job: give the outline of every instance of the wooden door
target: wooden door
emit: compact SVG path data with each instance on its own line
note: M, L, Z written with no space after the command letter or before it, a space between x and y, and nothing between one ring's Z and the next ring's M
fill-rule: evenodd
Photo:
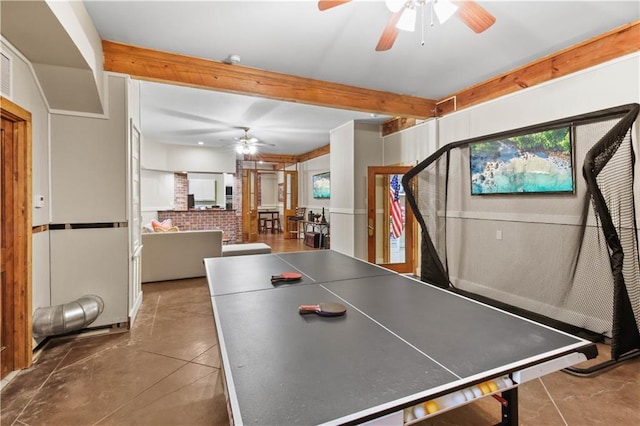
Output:
M414 273L414 220L412 212L405 200L404 191L401 184L402 176L412 168L398 165L387 167L368 167L368 214L367 218L368 234L368 261L401 273Z
M284 222L283 226L285 231L285 238L297 237L297 234L293 234L290 229L289 218L296 216L296 210L298 206L298 194L297 171L284 171L284 197L283 212Z
M0 114L1 118L0 137L0 202L0 348L0 375L4 378L9 372L29 366L32 358L31 305L31 143L31 117L30 113L0 96Z
M258 174L256 169L244 169L242 177L242 186L243 190L242 194L243 224L243 242L256 242L258 238Z
M14 345L13 298L13 286L9 284L13 282L13 268L10 260L13 256L11 243L13 224L13 209L11 204L13 199L11 177L13 170L12 154L13 146L13 123L3 117L1 123L0 159L2 163L2 168L0 172L0 196L2 200L2 208L0 208L0 279L1 284L0 301L0 315L2 319L0 338L1 377L5 377L9 372L13 371L15 349Z

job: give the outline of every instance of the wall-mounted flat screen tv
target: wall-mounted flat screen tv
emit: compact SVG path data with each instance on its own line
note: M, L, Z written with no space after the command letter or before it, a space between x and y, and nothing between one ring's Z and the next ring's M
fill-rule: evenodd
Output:
M572 147L572 132L570 126L566 126L532 133L492 140L471 143L469 147L470 153L471 195L502 194L565 193L573 193L575 189Z
M330 199L330 172L325 172L317 175L313 175L312 180L313 188L312 190L314 199Z

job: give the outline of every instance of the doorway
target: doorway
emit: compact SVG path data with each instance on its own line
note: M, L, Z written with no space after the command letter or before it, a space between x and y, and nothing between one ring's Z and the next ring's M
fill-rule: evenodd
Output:
M401 273L413 273L415 253L414 240L414 219L411 209L407 206L405 192L400 179L413 167L405 166L399 166L379 167L368 167L368 204L367 208L368 244L368 261Z
M30 366L32 360L31 305L31 196L31 113L0 96L1 133L0 138L0 162L2 166L0 174L0 317L0 371L2 379L10 372Z
M258 173L256 169L243 169L242 174L242 207L243 211L242 234L242 241L249 243L256 242L258 238Z
M297 171L288 170L284 172L283 195L283 215L284 221L283 225L285 234L283 238L299 237L299 232L297 219L298 201L298 180Z
M255 161L252 168L243 168L242 173L242 242L260 242L266 234L260 234L260 212L264 213L277 212L278 223L271 231L279 238L289 238L289 217L295 216L298 205L298 194L297 171L286 170L286 165L271 164L267 163L261 164L261 168L257 168ZM273 188L273 194L266 194L263 190L265 185L261 185L262 175L276 175ZM264 201L268 198L266 208ZM272 231L277 228L277 232ZM268 212L264 209L270 209Z

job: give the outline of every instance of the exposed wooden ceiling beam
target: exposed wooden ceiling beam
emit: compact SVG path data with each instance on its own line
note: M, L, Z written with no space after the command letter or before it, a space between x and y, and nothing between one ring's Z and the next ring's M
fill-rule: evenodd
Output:
M280 169L292 164L303 162L330 153L330 145L328 144L314 150L298 155L287 155L277 154L259 153L252 155L243 155L243 161L261 161L269 163L278 163L275 167L276 169Z
M640 50L640 21L633 22L530 63L509 71L503 74L450 95L438 101L437 106L437 114L441 116L521 90L534 86L559 77L573 73ZM382 137L410 127L416 124L416 120L405 117L397 117L382 124Z
M331 107L365 111L398 116L382 124L381 134L387 135L415 125L416 119L432 117L431 111L437 109L437 115L441 116L561 77L640 50L640 21L636 21L585 41L450 95L436 102L427 99L410 97L263 71L236 65L231 65L106 41L102 41L105 58L105 70L125 73L144 80L159 81L204 88ZM385 111L377 111L373 107L380 104L386 107ZM414 115L415 110L423 110L425 115ZM411 113L399 112L404 108L409 109Z
M438 102L437 112L440 116L481 103L573 73L640 50L640 20L626 25L540 59L448 96Z
M262 153L258 153L253 155L244 155L243 158L244 161L262 161L268 163L282 163L290 165L298 163L297 158L299 158L295 155L273 154Z
M163 82L200 88L301 103L387 115L425 118L434 116L435 106L434 100L367 89L294 76L166 52L104 40L102 44L103 48L105 70L127 74L138 79Z
M297 161L300 162L308 161L308 160L322 156L330 153L330 145L328 144L326 145L306 153L298 155L297 157Z
M415 118L399 117L394 118L384 122L381 127L381 135L384 136L415 126L417 122Z

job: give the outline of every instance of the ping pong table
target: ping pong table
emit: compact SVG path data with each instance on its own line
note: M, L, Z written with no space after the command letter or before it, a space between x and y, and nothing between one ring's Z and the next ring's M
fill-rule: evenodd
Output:
M482 397L493 395L502 403L502 424L517 424L517 385L594 357L598 354L595 345L585 340L366 262L329 250L204 259L218 337L230 424L275 425L314 424L407 424L444 412ZM347 315L336 317L298 314L299 305L338 302L347 307ZM302 272L302 279L294 283L271 284L270 277L286 271Z

